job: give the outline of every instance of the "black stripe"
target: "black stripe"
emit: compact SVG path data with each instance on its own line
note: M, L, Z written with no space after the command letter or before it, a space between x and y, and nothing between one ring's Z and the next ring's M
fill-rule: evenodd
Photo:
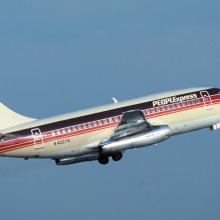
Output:
M151 102L147 102L138 104L115 109L97 113L89 115L87 115L76 118L55 122L53 123L40 126L39 127L42 132L42 133L66 127L68 127L80 124L98 120L109 118L115 116L121 115L125 112L132 110L141 110L148 109L153 107L153 101L149 101ZM30 135L30 130L34 128L36 128L35 127L23 130L11 133L11 134L21 136L25 136ZM197 94L198 98L202 97L201 96L200 91L195 91L197 92L192 92L184 94L179 95L177 96L163 97L160 99L164 99L172 97L177 97L186 96L192 94ZM210 95L214 95L218 93L220 89L213 88L213 89L206 90L208 91Z

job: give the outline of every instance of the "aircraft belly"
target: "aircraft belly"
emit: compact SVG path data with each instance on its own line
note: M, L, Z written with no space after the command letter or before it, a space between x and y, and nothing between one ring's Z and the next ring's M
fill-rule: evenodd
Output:
M13 150L8 149L6 152L0 153L0 156L15 157L20 157L24 158L29 157L33 157L35 156L34 152L35 154L35 149L34 145L24 148L21 148Z
M38 149L33 145L17 149L13 148L15 150L10 150L11 146L7 147L7 151L1 149L0 156L19 157L23 157L27 158L32 157L48 158L77 155L82 155L92 151L92 148L97 146L105 139L112 135L116 126L115 124L114 126L73 136L73 134L68 136L64 138L57 139L57 138L49 142L44 141L43 147ZM188 132L208 127L220 122L220 104L216 104L207 108L207 106L192 109L164 115L153 117L149 116L149 119L147 116L147 121L152 125L167 125L170 127L172 135Z

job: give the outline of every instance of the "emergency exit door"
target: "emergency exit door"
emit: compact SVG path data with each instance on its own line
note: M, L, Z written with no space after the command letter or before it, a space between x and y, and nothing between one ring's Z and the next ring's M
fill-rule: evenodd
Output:
M200 93L203 99L204 105L206 109L207 110L211 110L212 108L212 104L213 104L209 93L207 92L209 91L204 91L200 92Z
M44 145L43 136L40 129L38 128L34 128L36 129L32 129L31 131L34 143L35 149L36 150L44 148Z

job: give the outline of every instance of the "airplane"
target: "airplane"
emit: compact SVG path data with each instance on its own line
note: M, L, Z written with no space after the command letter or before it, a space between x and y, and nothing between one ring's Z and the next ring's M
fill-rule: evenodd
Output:
M39 120L32 118L26 117L16 113L4 105L0 103L0 156L5 157L9 157L22 158L26 160L31 158L48 159L54 160L57 165L66 165L90 161L97 161L104 166L109 163L111 157L113 161L118 161L122 159L126 150L155 145L166 140L172 136L194 131L205 128L216 130L220 128L220 88L213 88L205 87L203 88L194 88L162 93L120 102L115 98L113 98L114 103L94 108Z

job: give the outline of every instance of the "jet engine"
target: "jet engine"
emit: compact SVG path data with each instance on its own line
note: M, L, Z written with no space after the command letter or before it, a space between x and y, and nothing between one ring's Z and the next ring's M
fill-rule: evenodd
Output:
M122 137L112 140L113 139L103 141L102 144L104 145L99 146L94 153L82 156L59 159L56 159L55 161L57 165L67 165L82 162L97 160L102 164L107 164L109 161L109 156L110 158L111 156L114 161L118 161L123 157L122 152L123 152L128 149L144 147L159 143L169 138L171 134L171 132L169 126L163 125L161 126L153 126L147 129L137 133L128 136Z
M161 126L154 126L150 128L150 129L133 135L118 139L106 144L107 145L102 146L102 154L105 154L110 155L118 152L122 152L128 149L144 147L159 143L169 138L171 133L170 130L169 126L163 125Z

